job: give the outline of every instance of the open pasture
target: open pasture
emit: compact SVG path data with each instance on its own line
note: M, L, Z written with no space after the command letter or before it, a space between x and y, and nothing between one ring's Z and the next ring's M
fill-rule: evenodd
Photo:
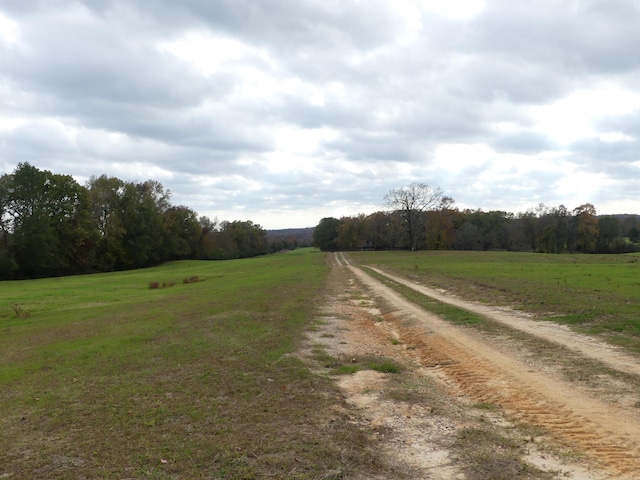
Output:
M289 354L296 350L311 319L328 270L324 254L308 249L280 255L222 262L184 261L136 271L0 283L0 478L181 478L314 478L333 469L348 473L350 468L365 471L372 462L363 434L344 421L336 421L328 429L326 414L335 398L331 381L313 374L302 362ZM149 288L153 281L166 288Z
M0 478L121 478L125 479L326 478L381 476L403 479L403 473L380 458L370 434L350 422L343 397L331 379L315 373L295 355L317 315L329 271L326 255L309 248L285 254L225 262L183 261L147 269L106 274L0 283ZM510 305L546 319L560 321L639 351L640 255L603 256L553 255L493 252L349 252L351 262L373 266L486 303Z
M562 255L510 252L430 251L416 252L352 252L349 257L357 264L376 266L430 286L441 288L465 298L490 304L505 305L534 314L539 318L567 324L581 332L602 335L611 342L640 353L640 254L616 255Z

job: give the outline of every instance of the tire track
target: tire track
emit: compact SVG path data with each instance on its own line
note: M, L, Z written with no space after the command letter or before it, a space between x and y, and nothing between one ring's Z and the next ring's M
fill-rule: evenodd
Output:
M581 354L599 361L619 371L636 375L640 375L640 364L637 358L620 351L613 346L602 343L591 337L572 332L568 327L550 322L542 323L528 318L522 313L506 309L502 309L467 301L444 294L434 289L418 284L369 266L369 268L377 273L414 290L419 293L444 303L452 305L489 318L526 333L566 347ZM341 253L343 261L348 265L343 253Z
M531 386L527 381L531 376L517 377L492 362L478 357L476 352L470 352L452 343L450 339L434 334L428 335L428 344L423 340L424 332L403 332L402 341L411 343L411 355L420 365L432 365L431 370L445 377L453 388L476 402L486 402L500 405L512 417L522 422L542 427L564 444L589 453L600 462L622 474L631 474L638 471L640 464L638 460L639 449L631 431L627 435L614 433L611 429L614 423L622 421L626 423L628 419L612 419L616 412L611 412L607 406L590 403L588 407L583 400L579 409ZM591 421L588 415L594 412L598 406L609 417L606 425L607 431L595 421Z
M617 478L636 478L640 468L640 423L637 416L579 392L570 384L550 375L533 371L520 361L495 350L470 335L411 303L361 270L350 265L343 254L335 254L338 264L347 266L359 280L396 309L392 317L402 343L407 346L407 354L428 372L443 379L454 393L463 394L475 402L488 402L501 406L513 419L543 428L557 441L566 446L580 450L602 465L614 472Z

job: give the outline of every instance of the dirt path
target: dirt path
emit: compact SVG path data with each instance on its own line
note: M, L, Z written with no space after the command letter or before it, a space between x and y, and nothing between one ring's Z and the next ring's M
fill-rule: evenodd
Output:
M368 289L372 298L385 304L390 311L385 317L384 325L361 323L358 331L346 330L344 344L372 342L379 334L381 328L387 328L385 335L394 337L402 347L393 349L390 342L379 342L372 347L385 355L409 360L417 366L416 372L438 379L447 387L451 395L464 397L476 402L485 402L501 406L510 421L521 422L541 428L558 444L578 450L603 469L601 473L582 471L578 468L563 469L567 478L640 478L640 420L637 410L616 405L586 391L548 371L537 371L511 348L496 348L495 342L486 341L476 332L451 325L408 301L360 269L350 265L343 254L335 254L336 268L348 269L355 279ZM375 271L421 293L492 318L526 332L564 346L621 371L638 375L640 367L635 360L594 340L550 324L535 322L515 313L462 301L381 271ZM362 377L344 381L343 388L355 398L353 382L362 381ZM453 467L450 472L437 478L461 478ZM410 456L420 458L419 448ZM363 409L366 402L355 403Z
M376 268L369 267L374 271L392 280L408 287L422 294L438 300L489 318L524 332L557 344L562 345L581 354L599 361L616 370L640 376L640 364L637 359L620 351L613 346L600 342L592 337L573 332L566 326L550 322L543 322L532 320L523 313L502 307L489 306L463 300L440 292L434 289L418 284L388 273Z

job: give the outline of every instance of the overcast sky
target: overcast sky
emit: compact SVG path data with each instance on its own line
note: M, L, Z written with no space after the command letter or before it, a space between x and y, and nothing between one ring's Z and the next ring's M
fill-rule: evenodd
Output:
M251 220L267 228L315 226L322 217L352 215L382 210L387 191L417 181L440 187L462 208L520 212L542 203L571 209L590 201L600 213L640 213L640 3L633 0L327 0L5 0L0 3L0 173L11 173L20 162L74 177L83 185L90 176L105 174L127 180L156 179L172 192L172 202L219 220Z

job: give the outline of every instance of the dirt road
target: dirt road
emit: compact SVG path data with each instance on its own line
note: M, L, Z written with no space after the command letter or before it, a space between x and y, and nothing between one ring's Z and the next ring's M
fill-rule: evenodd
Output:
M351 265L343 254L335 254L334 268L348 271L349 282L360 283L372 302L351 303L351 318L360 317L359 323L344 324L340 327L343 334L336 343L336 348L369 349L414 366L415 372L438 380L452 397L493 404L500 407L506 421L534 426L544 432L544 440L585 455L590 468L548 462L548 467L563 472L563 478L599 479L604 478L640 479L640 417L637 404L630 404L629 398L640 399L640 391L635 387L623 385L625 400L612 398L610 374L600 372L588 388L561 375L558 369L534 359L525 346L512 338L485 335L472 329L451 325L412 303L359 268ZM519 331L523 335L543 338L560 348L569 348L581 364L580 358L605 365L608 371L618 371L635 376L640 375L640 364L634 359L590 338L578 335L560 326L536 322L519 313L466 302L388 274L376 269L380 273L421 293L478 313ZM436 478L463 478L445 461L438 462L424 452L434 449L419 442L404 421L404 427L397 426L396 435L413 435L409 441L394 443L408 445L412 461L419 466L421 455L425 457L423 465ZM385 414L383 405L356 399L372 385L358 386L358 382L367 384L367 374L341 380L343 388L359 408L371 410L371 415L384 424L384 415L394 416L392 405ZM562 355L562 351L550 347L549 356ZM370 375L369 382L380 382L380 377ZM354 307L365 311L360 314L354 313Z

